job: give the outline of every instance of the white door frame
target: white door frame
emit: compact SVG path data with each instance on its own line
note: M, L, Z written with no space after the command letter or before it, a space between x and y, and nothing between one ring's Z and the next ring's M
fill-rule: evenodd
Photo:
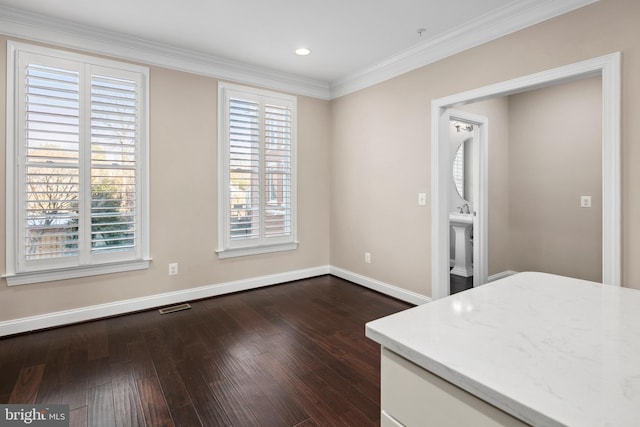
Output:
M442 116L441 128L447 131L442 136L441 144L450 147L449 128L448 123L453 120L474 125L473 136L473 189L473 241L473 287L480 286L488 281L488 203L488 172L487 168L488 160L488 118L480 115L453 109L446 109ZM451 171L452 163L448 159L449 169L447 174L451 180Z
M603 283L620 287L621 273L621 189L620 166L620 123L621 109L620 70L621 54L617 52L606 55L499 83L433 100L431 110L432 141L431 145L432 233L431 278L432 298L436 299L449 295L449 223L448 219L449 161L449 152L448 139L443 130L442 119L448 109L454 107L497 97L506 96L590 76L602 76L602 207L603 211L602 246Z

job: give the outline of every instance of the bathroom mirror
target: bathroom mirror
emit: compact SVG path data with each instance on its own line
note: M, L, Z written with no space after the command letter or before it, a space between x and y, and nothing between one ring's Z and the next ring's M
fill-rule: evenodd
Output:
M464 155L464 143L459 145L453 163L452 172L454 184L458 194L461 198L466 200L464 196L465 194L465 186Z
M473 147L472 142L472 137L468 137L459 143L453 160L452 171L452 177L455 188L459 197L466 203L471 204L473 201L472 192L473 184L472 180L473 174L472 151Z

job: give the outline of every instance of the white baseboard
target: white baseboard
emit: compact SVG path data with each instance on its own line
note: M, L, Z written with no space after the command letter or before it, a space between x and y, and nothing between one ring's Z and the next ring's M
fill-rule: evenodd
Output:
M5 336L101 318L164 306L241 291L323 275L330 274L330 265L311 268L217 284L171 292L91 306L0 322L0 336Z
M488 277L488 282L492 282L500 279L505 278L518 273L518 272L510 270L508 270L495 274Z
M331 274L357 284L368 288L403 301L418 305L431 302L431 298L423 295L400 288L365 276L332 266L330 268L330 274Z

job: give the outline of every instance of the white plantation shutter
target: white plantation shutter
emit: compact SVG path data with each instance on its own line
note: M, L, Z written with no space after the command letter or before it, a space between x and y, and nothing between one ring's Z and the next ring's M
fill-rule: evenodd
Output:
M258 103L239 99L229 98L229 178L230 184L228 201L230 214L229 218L230 236L232 240L258 239L260 235L260 148L260 107Z
M221 132L219 145L220 153L220 171L224 174L220 180L220 194L219 257L226 257L292 249L296 248L295 159L295 97L233 85L220 83L220 114Z
M146 150L146 89L147 69L140 67L39 47L10 42L8 47L16 52L9 59L15 66L10 75L9 95L16 100L9 115L11 142L8 146L7 178L16 194L7 194L7 269L9 282L24 283L55 280L36 273L73 267L73 274L54 276L63 278L148 267L147 207ZM96 266L127 262L127 267L92 268Z
M25 108L24 121L25 143L24 151L25 163L23 195L24 213L23 226L24 256L27 261L57 257L78 256L78 221L80 188L79 163L79 73L75 70L28 63L25 70Z
M290 108L277 105L265 105L265 112L265 171L266 175L265 186L266 201L265 220L265 236L268 238L291 235L291 213L287 207L291 204L291 124L292 113Z
M136 242L136 165L137 111L138 93L135 81L101 75L92 75L91 80L91 248L93 253L135 250Z

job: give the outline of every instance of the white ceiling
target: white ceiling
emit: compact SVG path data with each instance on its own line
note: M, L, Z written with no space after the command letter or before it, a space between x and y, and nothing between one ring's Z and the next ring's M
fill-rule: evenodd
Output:
M58 33L64 26L93 33L97 37L116 34L120 37L125 36L138 44L142 42L155 46L178 48L181 52L258 69L295 76L331 86L363 74L417 50L433 47L438 41L462 32L467 28L477 28L484 23L497 28L496 20L509 25L505 31L513 31L523 26L511 29L513 18L552 5L551 15L558 15L594 0L251 0L0 0L0 18L25 12L19 19L38 17L38 27L54 24ZM299 57L293 51L302 46L312 49L311 56ZM528 25L549 17L548 13L523 24ZM486 37L487 28L479 28L478 37ZM416 30L422 28L427 30L420 36Z

